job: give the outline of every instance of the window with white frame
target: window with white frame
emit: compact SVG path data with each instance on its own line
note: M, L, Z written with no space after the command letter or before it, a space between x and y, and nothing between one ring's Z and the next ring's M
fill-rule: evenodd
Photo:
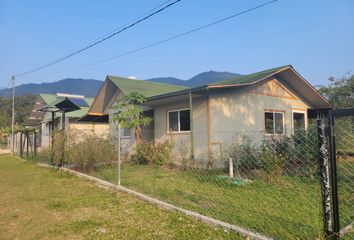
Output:
M300 130L304 130L306 129L306 125L305 112L303 111L293 111L293 120L292 118L293 123L293 127L294 131Z
M284 112L270 111L266 111L265 114L265 133L268 134L284 134Z
M130 138L131 136L131 130L127 128L122 128L121 130L121 134L122 138Z
M168 119L167 124L168 124L167 128L169 132L186 132L190 131L190 109L182 109L178 110L168 111Z

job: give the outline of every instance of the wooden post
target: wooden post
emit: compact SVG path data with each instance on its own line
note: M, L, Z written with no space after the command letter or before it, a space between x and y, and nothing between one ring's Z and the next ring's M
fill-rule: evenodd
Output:
M330 191L329 168L329 160L328 147L326 135L325 120L323 114L319 113L318 114L317 124L318 132L319 158L321 186L322 200L323 217L324 229L326 239L330 238L332 231L332 227L331 204Z
M332 201L333 225L333 239L339 239L340 232L339 213L338 191L337 180L337 176L336 155L336 145L334 131L334 117L333 110L329 110L328 115L329 138L330 154L331 185Z

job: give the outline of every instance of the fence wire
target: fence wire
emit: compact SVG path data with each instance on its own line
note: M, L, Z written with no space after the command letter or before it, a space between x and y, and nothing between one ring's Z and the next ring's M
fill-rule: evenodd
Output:
M336 140L337 160L337 167L338 189L339 207L340 223L340 227L343 229L354 222L354 117L339 117L335 119L335 124L334 131ZM354 233L353 231L349 234L352 240L354 237Z
M151 130L143 130L137 139L134 131L121 130L120 148L121 164L121 185L174 205L206 215L228 223L237 225L277 239L324 239L318 157L318 136L316 127L309 127L307 131L301 130L289 132L285 135L268 135L258 132L185 132L168 134ZM118 180L117 150L118 134L105 131L93 133L89 130L81 129L55 133L54 156L51 164L59 165L62 158L65 166L117 184ZM353 131L343 130L343 133L339 133L341 126L338 122L337 139L341 227L353 222L353 172L354 168L353 153ZM50 148L39 151L38 160L50 162ZM346 128L351 125L343 124Z

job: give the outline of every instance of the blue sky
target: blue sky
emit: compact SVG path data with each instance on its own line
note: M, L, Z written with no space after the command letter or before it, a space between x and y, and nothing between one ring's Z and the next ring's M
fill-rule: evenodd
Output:
M140 79L164 76L170 76L187 79L201 72L210 70L235 72L245 74L291 63L312 85L326 84L329 76L342 77L346 72L354 70L354 0L331 1L327 0L283 0L249 13L195 33L134 54L96 65L71 71L61 72L70 68L86 64L140 47L230 15L265 2L267 0L182 0L181 2L131 29L85 52L57 65L22 78L17 78L17 83L42 82L50 82L69 77L98 79L103 80L107 74L122 76L134 76ZM140 15L160 4L163 0L100 1L96 0L54 1L34 0L30 1L0 0L0 86L7 86L10 76L40 66L65 55L93 41L102 35L128 23Z

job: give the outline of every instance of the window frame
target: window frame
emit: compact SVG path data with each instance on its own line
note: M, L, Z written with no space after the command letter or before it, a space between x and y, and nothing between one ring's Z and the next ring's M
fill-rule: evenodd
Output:
M295 127L294 125L295 121L294 120L294 113L299 113L304 115L304 130L306 131L308 126L307 125L307 112L306 110L302 110L292 109L292 129L293 135L295 131Z
M120 128L121 134L120 132L121 139L130 139L132 135L132 130L127 128ZM124 133L125 129L129 130L130 135L124 135Z
M182 109L178 109L168 110L167 113L167 123L166 125L167 129L167 133L171 134L172 132L172 134L177 133L190 133L191 131L192 130L181 131L180 128L181 130L180 122L181 124L180 117L180 112L185 110L189 110L190 114L190 118L192 117L191 114L190 108L180 108ZM170 131L169 114L170 113L172 112L177 112L178 126L178 131Z
M265 110L263 115L264 117L264 129L265 135L269 136L280 135L285 135L286 130L285 117L285 111L277 110ZM278 113L282 114L283 132L281 133L276 133L275 130L276 129L275 126L276 123L275 118L275 114ZM266 119L265 114L267 113L272 113L273 117L273 133L267 133L266 126Z

